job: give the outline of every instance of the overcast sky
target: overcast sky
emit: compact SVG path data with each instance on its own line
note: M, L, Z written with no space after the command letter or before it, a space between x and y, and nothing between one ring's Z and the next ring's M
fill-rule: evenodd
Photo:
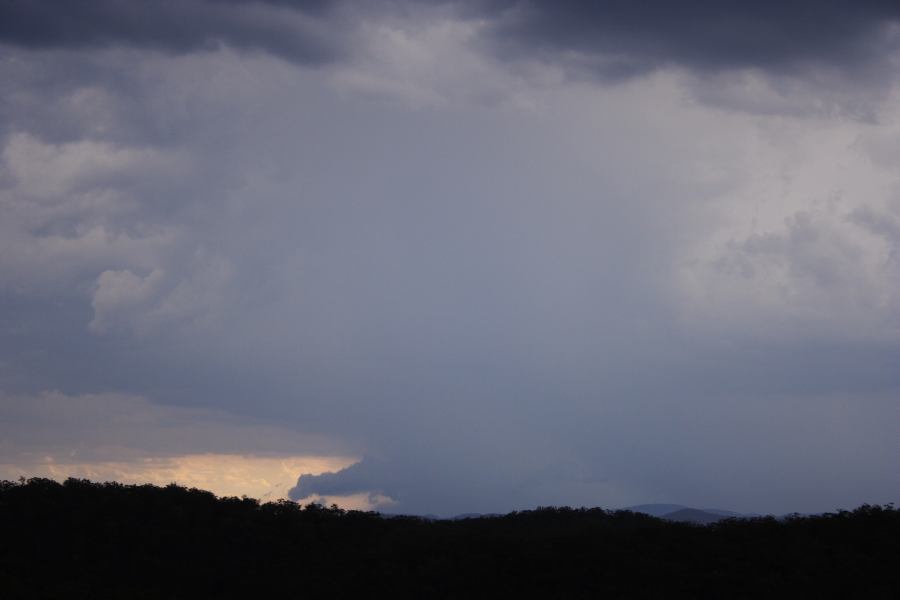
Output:
M314 2L218 0L0 0L0 477L40 475L163 482L174 479L223 493L336 501L346 505L414 513L498 512L550 504L614 507L659 501L758 512L808 512L900 501L900 10L896 2L555 1Z

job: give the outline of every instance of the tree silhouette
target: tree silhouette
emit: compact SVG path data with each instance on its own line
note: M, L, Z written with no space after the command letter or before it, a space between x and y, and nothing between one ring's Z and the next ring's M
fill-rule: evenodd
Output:
M892 506L869 506L812 517L731 519L707 526L670 522L635 513L591 508L546 507L499 516L452 521L386 516L312 504L303 506L287 501L264 503L245 497L218 498L209 492L177 486L127 485L72 479L60 483L46 479L0 481L0 589L4 598L159 598L301 596L324 594L337 597L382 594L404 597L543 596L573 598L753 598L787 596L806 598L900 598L900 513Z

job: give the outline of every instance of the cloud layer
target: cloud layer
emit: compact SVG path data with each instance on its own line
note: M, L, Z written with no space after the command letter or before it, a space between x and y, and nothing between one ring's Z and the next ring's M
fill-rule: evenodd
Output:
M187 3L7 3L0 30L0 385L9 427L0 459L18 474L40 456L70 456L119 474L140 457L162 473L205 468L202 456L230 457L233 472L247 472L242 456L342 458L297 470L282 488L298 499L343 497L397 511L450 514L555 504L620 505L662 501L756 511L805 511L895 500L900 347L898 157L900 149L892 7L876 3L814 7L801 3L724 8L717 3L648 4L640 11L623 4L450 3L325 6L192 0Z

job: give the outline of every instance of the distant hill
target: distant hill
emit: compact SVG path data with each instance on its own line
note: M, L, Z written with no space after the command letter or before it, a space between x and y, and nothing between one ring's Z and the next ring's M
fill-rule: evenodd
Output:
M713 508L695 508L677 504L661 504L644 504L627 507L623 509L673 521L706 524L713 523L728 518L748 518L761 516L757 514L745 514L732 511Z
M711 513L717 515L725 517L733 517L738 518L745 517L759 517L764 515L757 513L739 513L734 511L710 508L703 508L702 511L707 513Z
M663 517L663 516L689 507L677 504L667 504L659 503L657 504L644 504L626 507L622 509L638 513L645 514L656 517Z

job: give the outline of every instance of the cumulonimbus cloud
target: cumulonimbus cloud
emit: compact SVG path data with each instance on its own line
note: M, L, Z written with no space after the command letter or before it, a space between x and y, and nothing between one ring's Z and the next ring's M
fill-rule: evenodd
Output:
M498 511L549 503L620 505L654 501L717 504L740 510L812 510L895 498L898 345L897 128L836 115L808 81L831 69L840 92L868 96L897 80L865 78L891 61L893 8L875 3L815 6L793 2L750 9L732 4L486 3L386 4L386 12L347 4L314 7L286 2L58 2L0 3L0 377L11 395L0 423L0 449L11 464L50 448L53 456L105 447L116 451L90 459L106 463L135 449L177 449L177 456L297 451L291 430L354 441L355 466L296 470L287 480L296 498L380 493L397 500L397 510L429 512ZM685 80L716 83L708 102L685 102ZM147 427L113 428L96 415L143 418ZM113 388L163 405L92 395ZM281 420L281 434L245 424L254 418ZM895 101L879 108L886 122L899 123ZM203 407L233 415L221 425ZM33 393L45 388L67 392L47 399ZM200 413L204 427L181 427Z

